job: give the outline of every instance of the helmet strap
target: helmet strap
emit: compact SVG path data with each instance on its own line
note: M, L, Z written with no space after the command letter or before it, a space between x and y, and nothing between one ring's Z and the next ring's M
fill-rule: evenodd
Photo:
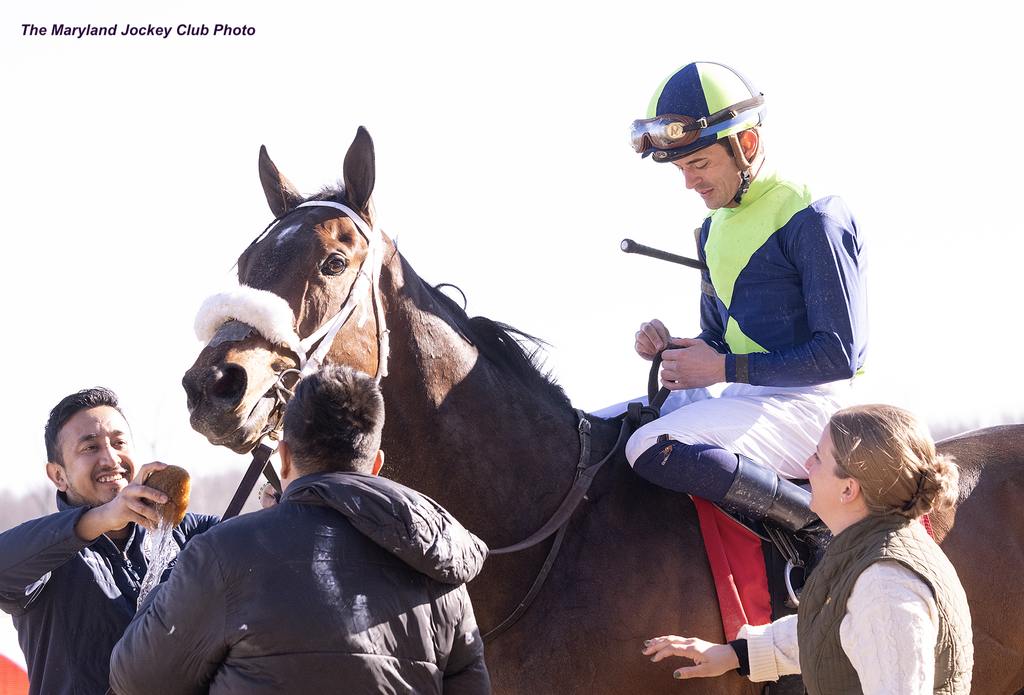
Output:
M732 152L733 158L739 170L740 176L740 182L736 192L733 198L733 202L739 205L742 199L749 189L753 177L752 172L753 164L745 155L742 147L736 134L729 134L728 139L729 145Z

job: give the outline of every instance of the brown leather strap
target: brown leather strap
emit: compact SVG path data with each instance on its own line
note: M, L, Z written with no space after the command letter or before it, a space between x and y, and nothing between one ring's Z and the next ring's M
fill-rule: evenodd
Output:
M512 546L491 550L491 554L507 554L531 547L555 533L555 539L538 574L525 597L507 618L482 636L485 641L493 639L507 630L524 614L540 591L555 562L567 531L569 521L576 508L585 497L594 477L604 464L616 454L636 425L633 417L625 416L619 436L613 448L596 464L590 465L591 446L590 423L583 411L576 410L580 443L580 457L572 487L562 503L546 524L525 540Z
M670 391L664 387L659 388L659 372L662 361L662 353L664 350L656 355L653 359L649 374L648 387L648 408L654 411L653 417L641 424L644 424L660 416L660 410L670 394Z
M763 104L764 100L763 95L757 95L750 98L734 104L724 109L709 115L706 119L707 126L711 126L721 122L726 121L739 115L746 111L751 110Z
M604 458L595 464L589 466L582 458L577 467L577 474L572 486L558 508L543 526L521 542L506 547L490 550L491 555L514 553L534 546L558 531L563 525L567 524L572 514L584 498L596 474L609 459L621 448L631 431L629 422L625 418L617 442ZM590 422L582 415L579 426L581 432L585 429L589 441ZM589 443L586 451L589 458Z
M276 472L269 460L274 451L271 447L261 442L253 452L253 458L220 521L224 521L238 515L247 497L252 491L261 472L263 473L279 493L281 484Z
M567 523L559 529L542 567L526 596L506 619L483 635L483 640L487 641L491 640L507 630L521 618L543 586L549 573L553 566L556 559L568 527Z

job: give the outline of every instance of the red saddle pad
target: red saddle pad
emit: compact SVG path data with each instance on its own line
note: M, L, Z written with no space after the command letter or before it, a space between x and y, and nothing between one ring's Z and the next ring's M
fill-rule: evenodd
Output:
M693 498L697 511L701 530L715 585L723 623L724 632L727 640L736 639L738 631L744 624L761 625L771 623L771 606L764 557L761 546L761 539L706 500Z

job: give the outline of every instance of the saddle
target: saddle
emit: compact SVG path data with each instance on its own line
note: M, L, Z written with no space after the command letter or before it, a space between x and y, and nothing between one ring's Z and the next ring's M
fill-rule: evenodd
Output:
M789 531L767 520L756 520L745 516L736 510L723 507L699 498L692 498L698 513L702 534L714 577L727 638L732 640L742 624L763 624L796 611L800 591L814 566L823 553L830 536L823 525L810 533ZM626 419L640 427L657 418L668 394L666 389L657 389L656 376L660 361L660 354L652 365L649 381L649 406L635 401L627 405ZM808 480L794 480L797 485L807 486Z
M795 612L799 602L799 596L808 577L821 558L832 536L823 523L812 529L795 532L781 527L768 520L757 520L747 517L735 510L717 505L711 505L759 540L764 559L769 590L772 601L772 619ZM808 480L792 480L796 484L807 488Z
M733 640L743 624L764 624L796 611L801 590L827 544L827 530L821 539L781 529L770 522L756 521L702 499L693 498L720 605L726 637Z

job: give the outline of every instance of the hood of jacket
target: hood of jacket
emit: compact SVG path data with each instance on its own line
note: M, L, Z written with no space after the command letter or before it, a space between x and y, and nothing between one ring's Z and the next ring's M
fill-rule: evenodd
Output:
M353 472L331 472L307 475L292 482L283 495L281 503L295 502L327 506L344 515L357 530L419 572L437 581L455 585L470 581L480 572L488 553L486 544L460 524L451 514L432 499L394 481L372 475Z

